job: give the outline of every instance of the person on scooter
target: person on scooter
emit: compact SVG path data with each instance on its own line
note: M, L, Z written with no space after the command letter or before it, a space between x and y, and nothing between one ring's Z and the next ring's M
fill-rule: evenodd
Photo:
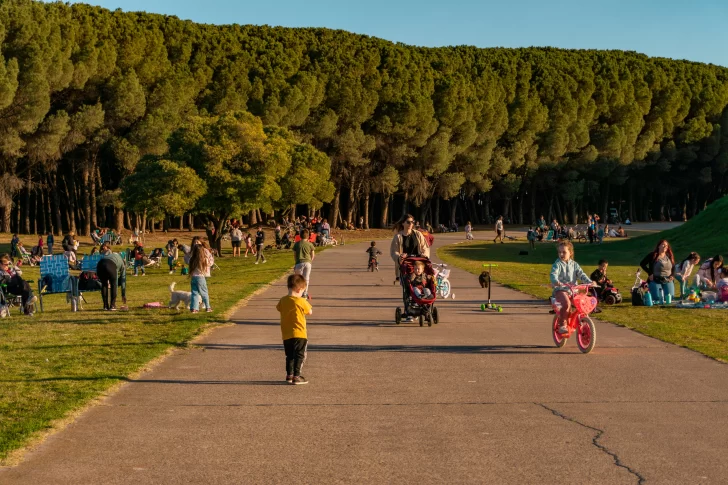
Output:
M571 299L572 293L568 285L577 285L580 279L584 284L594 284L591 279L574 259L574 249L573 244L569 241L560 241L557 246L558 258L552 266L550 277L550 282L553 288L553 297L561 307L559 318L559 327L558 331L561 335L568 333L568 329L567 324L571 307Z

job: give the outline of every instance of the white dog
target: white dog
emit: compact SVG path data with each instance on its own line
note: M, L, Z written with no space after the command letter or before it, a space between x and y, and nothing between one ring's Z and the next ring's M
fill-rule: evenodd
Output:
M171 295L171 299L169 304L169 308L179 309L180 303L184 303L186 308L190 308L191 293L186 291L175 291L175 287L176 283L172 282L169 287Z

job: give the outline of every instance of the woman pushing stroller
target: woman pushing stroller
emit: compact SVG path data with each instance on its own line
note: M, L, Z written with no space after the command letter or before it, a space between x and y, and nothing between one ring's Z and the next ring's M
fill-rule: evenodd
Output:
M421 257L430 259L430 249L425 237L421 232L414 229L414 218L411 214L407 214L402 221L395 225L395 229L396 233L393 238L390 249L390 254L395 264L395 284L399 281L400 275L400 265L403 260L408 257Z

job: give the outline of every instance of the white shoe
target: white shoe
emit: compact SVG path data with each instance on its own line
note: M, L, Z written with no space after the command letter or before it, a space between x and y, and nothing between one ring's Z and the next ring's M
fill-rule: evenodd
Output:
M267 263L267 260L264 260L263 263Z
M168 274L174 274L174 271L172 270L168 272L170 273Z
M254 263L255 265L259 264L257 261Z

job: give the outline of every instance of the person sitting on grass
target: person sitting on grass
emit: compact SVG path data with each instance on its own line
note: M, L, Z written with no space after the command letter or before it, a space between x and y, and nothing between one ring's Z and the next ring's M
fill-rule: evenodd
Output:
M623 229L621 225L620 225L617 230L617 236L615 237L623 237L621 238L627 237L625 230Z
M589 283L594 284L591 279L574 259L574 249L573 244L569 241L560 241L557 245L558 258L552 266L550 277L550 282L553 288L553 297L561 307L559 317L559 326L558 331L561 335L568 333L568 329L567 324L571 307L571 289L566 285L577 285L580 279L583 283Z
M695 252L691 252L682 262L677 265L675 273L675 279L680 283L681 299L685 300L688 296L689 279L695 266L699 264L700 260L699 254Z
M673 252L668 241L663 239L659 241L655 249L646 255L640 263L640 267L648 273L648 280L649 288L653 301L659 301L669 296L670 299L674 298L674 289L673 282L675 274L675 262ZM663 292L660 296L660 288Z
M708 260L700 267L696 278L699 283L700 288L703 290L716 291L716 283L720 276L724 263L722 255L716 255L715 257Z
M607 273L609 262L605 259L601 259L598 264L598 268L594 270L590 276L591 280L595 282L598 286L595 287L595 290L597 298L600 299L604 296L605 291L613 287L612 281L607 277Z
M33 294L32 290L29 285L22 277L22 273L17 267L13 266L11 257L7 254L2 254L0 257L0 284L5 286L6 291L14 295L20 295L23 307L24 313L29 316L33 314L33 306L37 299Z
M409 282L413 289L414 294L417 298L426 299L430 299L433 295L430 286L434 286L434 278L430 275L425 274L425 264L421 261L416 261L414 267L414 271L409 277Z

